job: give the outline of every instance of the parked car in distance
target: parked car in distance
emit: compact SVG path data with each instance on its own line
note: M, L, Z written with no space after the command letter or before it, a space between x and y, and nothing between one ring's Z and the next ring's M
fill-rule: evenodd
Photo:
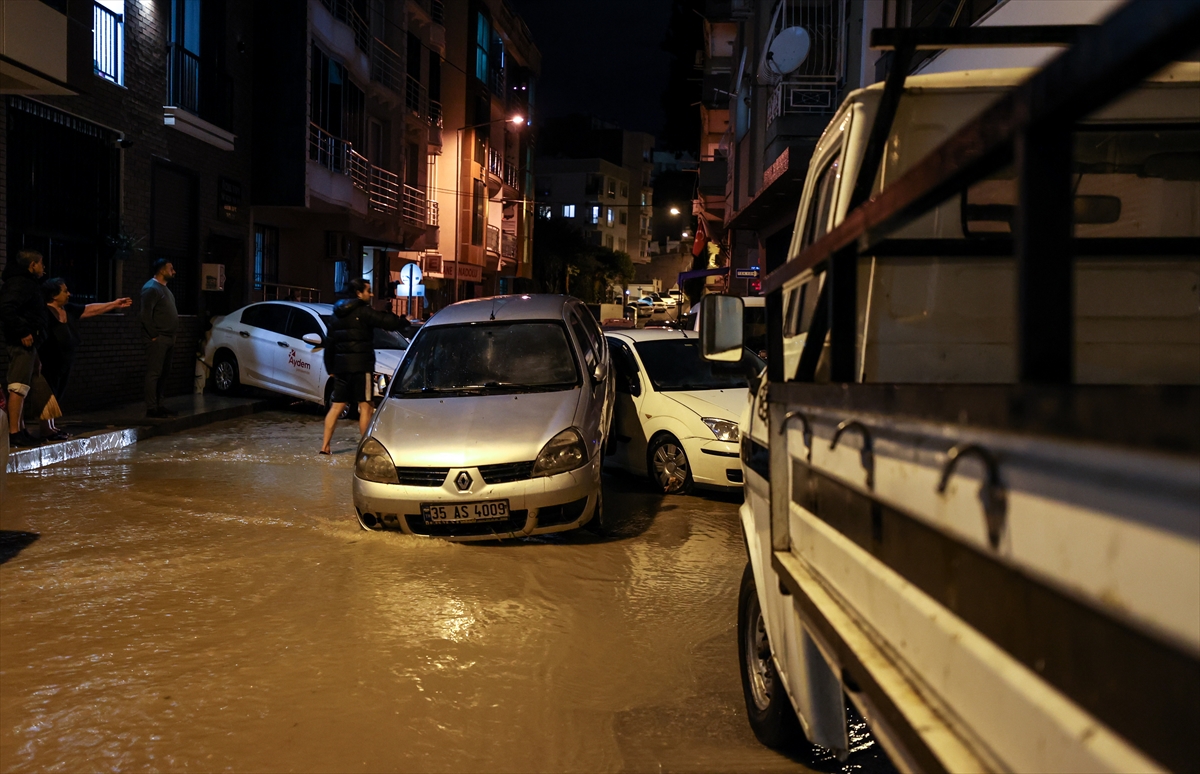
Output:
M354 503L361 527L458 540L489 540L568 530L587 525L599 528L603 511L600 479L601 457L611 422L614 394L608 344L593 316L578 299L559 295L513 295L459 302L444 309L427 321L410 348L357 453L352 486Z
M625 318L634 320L635 326L639 328L644 327L651 318L653 313L653 309L651 304L642 304L634 302L625 306Z
M333 308L330 304L284 301L269 301L249 305L224 316L214 318L202 360L210 370L213 387L218 394L232 394L242 386L254 387L328 406L333 378L327 373L324 362L324 349L328 323L332 320ZM376 397L384 393L409 343L408 339L398 333L375 330L376 361L374 380Z
M656 320L666 320L668 316L666 305L660 300L656 301L650 296L644 296L639 299L637 303L648 307L651 311L651 319Z
M746 350L742 363L718 364L701 359L698 335L688 331L646 329L639 331L613 331L607 333L615 377L616 396L613 423L605 465L648 476L652 484L665 494L687 493L695 486L727 488L742 486L738 424L749 397L748 380L766 366L751 350Z

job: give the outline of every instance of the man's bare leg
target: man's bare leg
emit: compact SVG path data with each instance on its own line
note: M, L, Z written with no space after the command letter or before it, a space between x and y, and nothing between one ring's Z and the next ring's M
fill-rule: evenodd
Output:
M327 454L331 453L330 445L333 433L338 419L344 410L346 405L345 403L332 403L324 421L324 426L323 443L320 451Z
M22 409L24 400L24 396L10 390L8 394L9 430L10 434L18 433L21 429L22 421Z
M360 439L365 436L373 413L373 403L369 402L359 402L359 417Z

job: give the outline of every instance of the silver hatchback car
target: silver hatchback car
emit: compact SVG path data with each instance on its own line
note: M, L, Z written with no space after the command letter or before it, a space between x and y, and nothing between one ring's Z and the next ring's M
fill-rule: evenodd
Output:
M420 329L402 360L388 392L358 450L353 481L353 498L361 525L367 529L398 529L406 533L462 540L479 540L525 536L601 524L601 458L611 420L615 393L607 343L592 315L579 300L566 296L515 295L460 302L437 313Z

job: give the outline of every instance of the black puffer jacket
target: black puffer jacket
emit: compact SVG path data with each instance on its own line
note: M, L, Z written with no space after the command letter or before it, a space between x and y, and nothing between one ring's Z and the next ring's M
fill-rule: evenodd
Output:
M373 373L375 364L374 329L378 328L404 333L409 326L407 319L387 311L376 310L360 299L352 298L338 301L334 307L334 321L329 324L328 339L324 357L327 371L332 374L361 373Z
M33 347L37 347L44 341L46 333L46 306L38 280L27 271L15 273L5 280L0 291L0 321L2 321L5 343L12 346L23 346L22 339L30 334L34 337Z

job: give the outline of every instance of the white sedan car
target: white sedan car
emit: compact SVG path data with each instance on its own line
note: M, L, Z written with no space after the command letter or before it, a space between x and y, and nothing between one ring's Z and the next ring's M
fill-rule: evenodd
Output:
M232 394L242 385L255 387L328 406L333 381L324 364L324 348L328 322L332 320L333 306L328 304L281 301L269 301L250 305L222 317L214 318L212 330L205 348L204 363L210 368L215 390L221 394ZM398 333L375 330L375 395L384 394L409 342Z
M648 476L654 486L664 493L687 493L695 486L727 488L743 486L742 470L739 455L739 419L749 399L748 379L765 368L765 363L748 349L739 364L712 363L701 359L698 335L688 331L650 329L607 332L616 380L616 400L605 465Z

